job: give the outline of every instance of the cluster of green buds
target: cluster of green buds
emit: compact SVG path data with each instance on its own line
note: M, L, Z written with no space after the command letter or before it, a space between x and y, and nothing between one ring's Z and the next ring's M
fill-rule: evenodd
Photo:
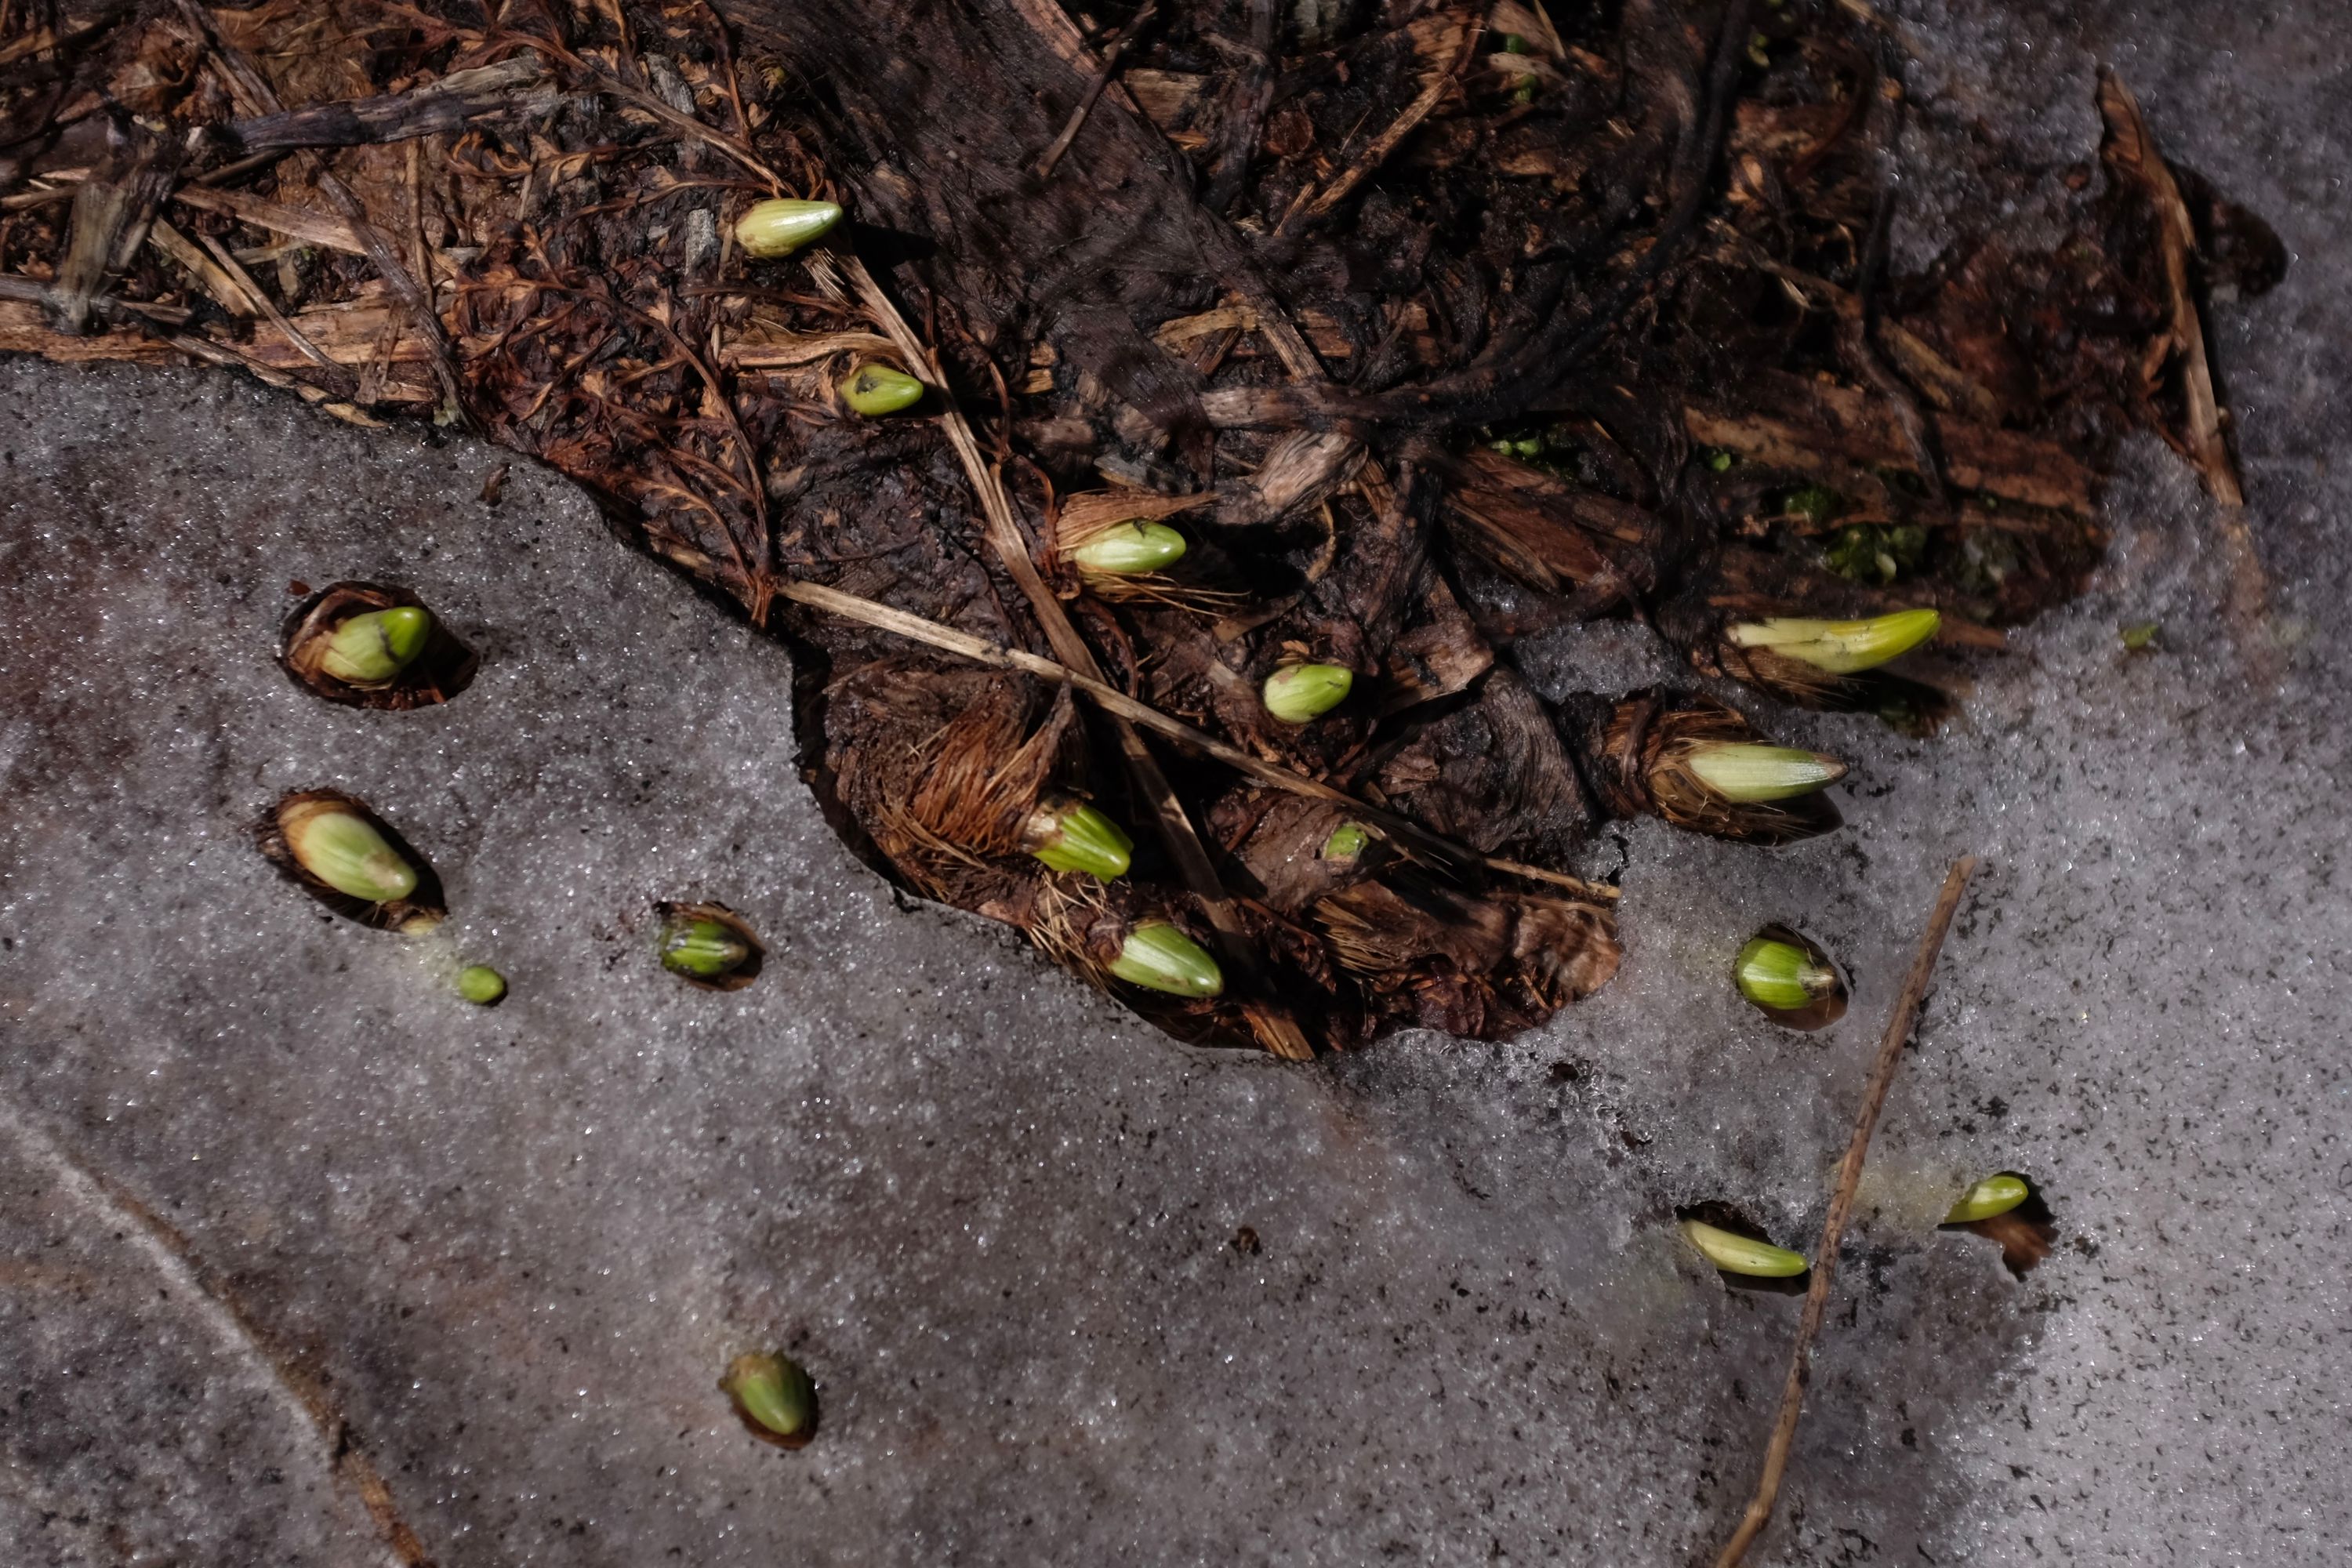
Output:
M1996 1217L2021 1205L2031 1194L2031 1186L2021 1176L2005 1172L1974 1183L1947 1215L1943 1223L1952 1225L1970 1224Z
M1055 871L1083 872L1107 882L1127 874L1134 844L1121 827L1086 803L1062 797L1042 802L1026 825L1023 845L1032 856Z
M758 201L737 222L735 232L738 244L753 258L770 259L786 257L830 231L843 216L843 209L835 203L785 198Z
M1727 628L1726 637L1734 647L1769 651L1833 674L1851 674L1877 668L1934 637L1940 628L1940 614L1932 608L1916 608L1859 620L1841 621L1780 618L1734 624Z
M750 1352L735 1358L718 1384L730 1398L740 1419L756 1435L782 1447L803 1447L814 1436L818 1412L815 1385L805 1369L796 1362L779 1353Z
M1118 956L1107 966L1113 976L1138 986L1183 997L1205 999L1222 994L1224 982L1220 967L1208 952L1174 925L1165 921L1148 921L1136 925L1126 939Z
M921 400L926 391L923 382L894 367L875 361L861 364L838 383L838 391L847 407L862 416L882 416L910 407Z
M1681 1221L1685 1237L1715 1267L1725 1273L1759 1278L1790 1278L1805 1273L1810 1266L1803 1255L1693 1219Z
M344 684L363 688L380 686L394 679L423 653L435 628L431 613L418 605L400 605L352 616L335 626L318 659L320 669Z
M1142 520L1118 521L1090 535L1068 550L1066 556L1083 572L1113 576L1139 576L1160 571L1183 558L1189 545L1184 534L1165 523Z
M1811 795L1843 778L1848 771L1846 764L1834 758L1804 750L1755 742L1719 741L1704 742L1693 748L1685 760L1689 770L1706 788L1725 800L1741 804L1761 804Z
M1279 722L1303 726L1339 705L1350 693L1354 673L1344 667L1327 664L1301 664L1285 668L1267 677L1261 689L1264 709Z
M277 812L277 827L296 864L317 881L341 894L373 905L405 900L418 889L420 875L363 813L337 799L316 797L288 802Z

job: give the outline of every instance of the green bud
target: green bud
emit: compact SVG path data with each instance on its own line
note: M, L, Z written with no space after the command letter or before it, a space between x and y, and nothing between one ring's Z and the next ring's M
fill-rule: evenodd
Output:
M1803 1255L1696 1221L1685 1219L1681 1226L1687 1238L1718 1269L1727 1273L1764 1278L1788 1278L1805 1273L1810 1264Z
M460 995L468 1002L486 1006L497 1005L507 994L507 984L503 975L494 968L485 965L471 965L461 970L456 982Z
M392 679L422 652L431 634L434 621L429 612L418 606L399 606L353 616L336 626L318 667L335 679L352 685L376 685Z
M840 205L827 202L790 199L768 199L753 205L738 221L735 231L739 245L751 257L765 259L785 257L831 230L844 215Z
M871 416L885 416L908 407L920 401L926 389L920 381L897 369L876 362L863 364L840 382L838 389L845 404L858 415Z
M804 1441L815 1417L816 1399L813 1380L800 1364L785 1356L754 1352L735 1358L719 1385L732 1399L740 1415L763 1432L781 1439Z
M1751 1002L1766 1010L1793 1012L1809 1007L1835 993L1839 983L1834 970L1818 963L1805 950L1791 943L1760 936L1749 941L1740 951L1734 968L1739 991Z
M1274 718L1286 723L1305 724L1339 705L1349 696L1354 676L1349 668L1333 665L1308 664L1285 668L1268 677L1261 689L1264 706Z
M1361 825L1349 822L1334 830L1321 847L1320 858L1326 860L1354 860L1370 842L1370 836Z
M1085 541L1070 552L1070 559L1084 570L1116 575L1141 575L1172 564L1185 554L1189 544L1181 532L1163 523L1136 520L1116 523Z
M2021 1176L2005 1173L1990 1177L1974 1184L1955 1205L1945 1218L1945 1224L1967 1224L1994 1217L2015 1208L2025 1202L2030 1194L2029 1184Z
M1846 764L1832 758L1801 750L1752 742L1709 742L1694 748L1688 758L1689 770L1710 790L1726 800L1741 803L1763 803L1811 794L1846 775Z
M1866 670L1886 662L1933 637L1940 627L1940 615L1933 608L1916 608L1855 621L1829 621L1781 618L1732 625L1727 634L1730 642L1740 647L1763 647L1832 673L1843 674Z
M751 957L751 947L740 933L719 921L705 918L676 921L664 928L658 948L663 966L674 973L701 980L717 979L737 971Z
M1039 808L1029 822L1029 853L1054 870L1086 872L1103 881L1113 880L1128 872L1133 843L1109 818L1081 802L1063 802Z
M1108 966L1111 974L1130 984L1178 995L1206 998L1219 995L1224 987L1222 973L1214 959L1174 925L1160 921L1138 925L1129 935L1118 958Z
M336 891L373 904L402 900L417 890L418 875L368 819L333 801L299 802L280 809L278 824L289 851L306 872Z

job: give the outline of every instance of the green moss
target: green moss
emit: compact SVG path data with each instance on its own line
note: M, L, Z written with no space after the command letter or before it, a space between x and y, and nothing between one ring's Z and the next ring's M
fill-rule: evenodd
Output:
M1927 543L1927 530L1916 525L1858 524L1840 530L1824 547L1824 563L1831 571L1850 581L1884 586L1917 574L1924 563Z

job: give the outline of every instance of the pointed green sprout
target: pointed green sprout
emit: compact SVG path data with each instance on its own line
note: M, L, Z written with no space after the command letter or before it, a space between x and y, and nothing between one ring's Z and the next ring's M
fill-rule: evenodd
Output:
M1055 871L1087 873L1107 883L1127 873L1133 842L1113 821L1083 802L1065 801L1040 807L1029 821L1030 854Z
M1189 545L1183 534L1162 522L1132 520L1113 524L1085 541L1070 552L1070 559L1083 570L1121 576L1139 575L1154 572L1174 563L1185 554Z
M2021 1205L2030 1194L2029 1184L2019 1175L2004 1173L1982 1180L1973 1184L1951 1208L1943 1224L1968 1224L1997 1216Z
M1729 641L1740 647L1762 647L1834 674L1854 673L1881 666L1935 636L1940 626L1940 614L1932 608L1916 608L1855 621L1830 621L1782 618L1736 624L1727 628Z
M733 1400L740 1413L762 1429L781 1438L797 1438L810 1427L814 1414L815 1392L813 1381L800 1363L778 1354L751 1352L735 1358L719 1385Z
M1803 1255L1694 1220L1684 1220L1681 1227L1691 1243L1720 1271L1738 1275L1769 1278L1788 1278L1805 1273L1810 1264Z
M1696 748L1688 758L1688 767L1710 791L1729 801L1750 804L1769 802L1811 794L1844 776L1848 767L1837 759L1801 750L1752 742L1711 742Z
M1349 822L1334 830L1321 847L1320 858L1326 860L1353 861L1370 842L1369 832L1360 824Z
M333 631L319 667L335 679L352 685L373 685L391 680L423 651L434 626L431 613L418 606L399 606L356 616L341 623Z
M485 965L469 965L461 970L456 982L460 995L468 1002L486 1006L493 1005L502 1000L507 992L507 984L502 974L494 968Z
M787 256L834 228L843 215L843 209L835 203L794 199L769 199L751 205L736 223L736 240L753 258L768 259Z
M740 968L751 957L752 949L740 934L722 922L706 918L675 921L663 930L658 950L663 966L674 973L701 980L718 979Z
M838 389L846 405L858 415L869 416L885 416L908 407L920 401L926 389L920 381L897 369L878 363L866 363L841 381Z
M1837 991L1838 978L1833 970L1817 962L1802 947L1760 935L1748 942L1739 952L1734 971L1741 994L1759 1006L1771 1011L1795 1012L1810 1007Z
M1342 666L1307 663L1281 669L1267 678L1262 688L1263 705L1274 718L1288 724L1306 724L1345 700L1352 686L1353 673Z
M370 821L345 806L331 801L312 801L293 805L279 814L279 827L290 854L306 872L336 891L371 903L383 903L407 898L418 886L418 874Z
M1128 937L1118 958L1108 966L1111 974L1130 984L1181 996L1207 998L1221 994L1224 985L1220 967L1207 952L1175 926L1161 921L1137 925Z

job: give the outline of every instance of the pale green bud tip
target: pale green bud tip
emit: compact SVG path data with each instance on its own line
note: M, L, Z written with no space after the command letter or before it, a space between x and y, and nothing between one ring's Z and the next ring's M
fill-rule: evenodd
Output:
M2029 1185L2022 1178L2011 1173L2002 1173L1987 1178L1973 1184L1948 1214L1944 1224L1967 1224L1990 1218L2008 1212L2021 1205L2030 1194Z
M659 947L661 962L669 971L698 979L711 979L728 974L741 967L751 955L751 947L739 933L719 921L698 919L674 922L664 930Z
M863 416L883 416L909 407L921 400L925 390L923 383L894 368L877 363L866 363L858 367L840 383L839 391L845 402L852 410Z
M1830 673L1854 673L1884 664L1934 637L1940 626L1940 613L1931 608L1916 608L1855 621L1775 619L1733 625L1727 632L1731 643L1741 647L1765 647L1779 655L1805 662Z
M1137 926L1127 939L1118 958L1108 966L1113 975L1130 984L1179 995L1205 998L1219 995L1224 987L1220 966L1205 951L1171 923L1150 922Z
M1811 794L1844 776L1847 765L1832 758L1801 750L1749 742L1709 742L1695 750L1689 757L1689 769L1711 791L1727 800L1742 803L1763 803Z
M762 259L785 257L831 230L843 216L843 209L835 203L793 199L767 199L754 205L737 221L736 240L749 255Z
M291 807L280 815L279 826L289 852L306 872L334 890L373 904L404 900L417 889L418 875L370 821L346 808L330 802L310 802Z
M1138 575L1158 571L1177 562L1186 553L1188 543L1183 534L1164 523L1132 521L1113 524L1073 549L1070 557L1082 569L1114 575Z
M1342 825L1327 838L1320 851L1320 858L1327 860L1354 860L1370 842L1370 836L1361 825L1350 822Z
M1757 937L1741 949L1736 963L1737 983L1742 994L1758 1006L1775 1011L1797 1011L1808 1007L1836 991L1837 979L1834 972L1818 963L1801 947L1766 937Z
M363 614L341 622L332 634L320 665L326 674L349 684L373 684L391 680L423 651L434 626L430 613L418 606L397 606L384 610Z
M1054 870L1085 872L1108 882L1128 872L1133 842L1115 823L1090 806L1077 802L1041 809L1030 821L1034 845L1029 853Z
M507 993L507 982L498 970L486 965L470 965L460 971L457 983L459 994L468 1002L487 1006L499 1002Z
M732 1362L719 1386L732 1398L740 1413L765 1431L785 1438L798 1436L810 1426L814 1407L814 1385L807 1372L792 1359L773 1354L755 1352L740 1356Z
M1308 664L1282 668L1267 678L1261 691L1265 708L1273 717L1286 723L1305 724L1339 705L1349 696L1354 676L1349 668L1333 665Z
M1687 1238L1715 1267L1727 1273L1766 1278L1789 1278L1806 1272L1809 1261L1801 1254L1694 1220L1685 1220L1681 1226Z

